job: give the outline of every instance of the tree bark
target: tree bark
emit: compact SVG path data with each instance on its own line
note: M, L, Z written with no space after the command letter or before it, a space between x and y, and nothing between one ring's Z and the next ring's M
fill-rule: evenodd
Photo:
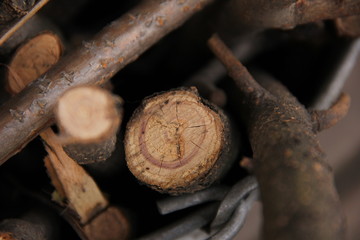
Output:
M246 0L232 0L227 7L226 13L237 22L238 25L244 25L263 28L282 28L286 29L293 28L298 25L328 19L335 19L339 17L343 17L360 14L360 0L345 0L341 1L331 0L283 0L279 1L263 0L254 0L250 1Z
M47 240L46 234L46 230L40 225L25 220L19 219L7 219L0 222L0 239L5 240L20 240L24 239L31 240Z
M13 21L8 22L9 20L8 17L6 21L7 23L0 27L0 47L5 42L21 27L32 17L50 0L38 0L37 2L32 8L22 12L18 17L19 18L14 19ZM24 1L16 1L18 0L14 1L21 5L33 2L32 0ZM10 0L9 2L13 1L14 0Z
M201 190L220 178L230 167L234 159L230 152L231 144L231 133L228 121L224 114L218 109L200 98L195 88L169 91L146 99L133 115L127 126L125 137L125 151L128 167L135 177L155 190L176 195Z
M28 87L20 94L13 98L3 105L0 111L0 143L2 147L0 151L0 164L18 152L43 129L51 124L53 108L59 96L72 87L85 84L101 84L105 82L126 65L134 60L142 53L168 33L179 26L194 14L214 0L190 0L185 3L178 1L171 1L153 0L143 2L127 14L103 29L98 35L71 54L61 59L59 63ZM38 101L46 102L46 106L38 106Z
M231 88L228 92L232 99L237 99L239 111L246 123L254 158L255 174L258 180L263 204L264 223L263 230L263 239L344 239L344 218L340 202L333 183L333 172L325 159L325 155L319 145L316 134L318 129L314 129L314 125L308 112L287 89L277 82L268 78L263 78L262 86L256 82L241 63L235 58L218 37L213 36L208 43L215 54L226 67L231 78Z
M18 18L24 15L32 8L35 3L35 0L13 1L15 0L2 0L0 4L0 25L6 24L16 18Z
M122 100L118 97L112 95L99 87L91 86L75 87L60 97L55 110L55 118L60 130L60 136L62 144L66 153L80 164L85 164L103 161L109 158L115 149L116 137L117 131L122 119Z

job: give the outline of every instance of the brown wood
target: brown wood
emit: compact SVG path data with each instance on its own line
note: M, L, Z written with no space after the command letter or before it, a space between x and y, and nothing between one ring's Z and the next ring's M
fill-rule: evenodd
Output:
M338 31L339 35L344 36L350 37L354 37L355 38L360 36L360 15L354 15L356 16L352 16L341 18L339 18L335 20L335 24Z
M0 146L0 165L23 148L26 144L38 135L41 130L49 126L52 122L53 109L59 96L74 86L88 84L96 84L100 85L108 80L118 71L134 60L141 54L168 33L178 27L197 12L198 12L214 0L186 0L186 11L184 11L184 3L176 1L153 0L155 1L144 1L132 10L106 27L92 39L75 51L65 57L42 78L37 79L34 83L27 87L22 93L3 104L0 110ZM47 105L38 105L37 102L43 102ZM64 79L64 74L71 77Z
M45 229L41 226L37 224L32 223L28 221L20 219L7 219L0 222L0 240L24 240L22 239L31 240L43 240L47 239L46 236Z
M232 159L229 155L230 137L228 120L220 110L200 98L195 88L185 88L162 93L144 100L140 107L136 110L127 126L125 137L125 151L128 167L135 177L155 190L172 194L178 194L197 191L208 186L224 174L231 164Z
M296 1L292 0L279 0L275 1L263 0L250 0L246 1L242 0L231 0L224 12L227 16L235 20L238 26L244 25L263 28L282 28L286 29L293 28L298 25L313 22L330 19L335 19L339 17L344 17L359 14L360 12L360 0L343 0L339 1L331 0L300 0Z
M129 238L130 234L130 226L128 220L124 217L124 213L120 210L114 207L108 207L105 211L101 213L94 219L85 226L84 227L84 232L88 237L89 240L124 240Z
M8 91L13 94L18 93L30 83L36 79L44 73L60 59L62 52L62 45L60 40L55 34L49 33L43 33L34 37L27 41L18 48L12 58L8 65L8 70L6 78L7 86Z
M49 156L45 158L45 166L47 167L48 173L56 190L56 195L52 195L54 200L61 205L70 207L79 217L81 223L84 224L86 223L95 216L109 204L94 181L85 171L82 167L77 164L74 160L67 156L62 147L58 142L57 137L50 128L41 133L41 137L46 141L46 149L49 155Z
M52 194L53 200L70 212L67 219L81 236L87 239L99 240L104 239L127 239L129 232L129 226L122 212L118 211L112 207L108 208L109 203L100 190L91 176L80 166L66 154L60 142L63 141L70 141L77 140L70 137L69 134L60 137L55 134L50 127L40 134L46 145L46 150L48 153L44 160L47 171L52 183L56 191ZM54 47L59 50L56 46L62 46L58 38L52 34L46 33L35 37L19 48L11 62L12 63L17 63L9 66L10 71L7 79L8 86L8 90L15 94L21 91L29 83L36 79L55 63L60 58L60 52L54 57L54 53L49 45ZM83 104L73 104L80 116L90 117L86 107L88 103L93 104L97 116L102 116L104 120L109 121L105 133L115 133L120 121L119 114L115 106L120 100L112 96L106 91L94 86L87 87L78 87L72 90L75 94L78 90L89 89L88 96L79 95L78 103L83 101ZM67 126L67 120L76 125L76 128L81 130L81 126L77 125L78 121L71 119L65 118L65 124L62 120L63 126ZM66 113L66 109L62 108L62 101L58 108L60 115L69 117ZM84 122L88 119L81 119L81 122L96 126L92 121ZM101 107L91 101L91 97L96 97L96 102L101 103ZM106 143L107 134L96 137L104 138ZM101 110L95 107L108 109L101 114ZM99 238L94 233L100 233L103 238ZM88 135L92 133L89 129L85 129ZM116 140L115 134L109 138ZM13 71L15 77L11 77L11 71ZM21 72L21 77L14 73ZM101 121L102 125L107 122ZM38 104L47 104L39 102ZM125 238L119 238L120 235ZM116 234L116 238L112 237ZM89 100L89 93L91 96Z
M79 163L84 164L103 161L110 157L115 148L116 138L117 131L122 119L122 108L121 110L122 100L118 97L116 97L100 87L92 86L75 87L60 97L55 109L55 115L56 121L60 129L61 139L65 152Z
M319 145L314 124L309 113L285 87L270 77L258 77L261 83L256 82L252 76L242 64L238 61L217 35L208 40L210 47L214 53L225 66L231 78L227 92L230 99L237 103L236 110L246 125L253 153L254 163L254 171L259 184L263 206L264 223L263 228L263 239L329 239L344 239L345 231L345 221L339 198L333 183L333 174L324 154ZM333 112L338 111L340 115L345 112L337 104L333 110L328 113L333 116L335 121L339 120L339 115ZM347 102L344 98L338 103L347 109ZM325 120L327 126L332 124L332 120Z
M28 13L28 11L32 8L35 3L35 0L2 0L0 3L0 26L7 23L16 18L18 18Z
M0 29L0 46L6 41L21 27L32 17L50 0L38 0L36 4L30 9L26 13L25 15L12 21L4 26L3 25Z

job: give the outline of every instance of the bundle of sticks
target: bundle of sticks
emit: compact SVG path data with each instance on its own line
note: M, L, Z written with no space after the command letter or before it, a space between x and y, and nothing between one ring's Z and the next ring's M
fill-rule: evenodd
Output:
M301 1L193 0L107 1L101 5L92 0L60 1L4 1L0 4L0 58L1 62L0 155L0 187L6 199L0 201L0 239L129 239L141 237L145 239L175 239L199 229L203 231L203 238L233 239L242 226L247 213L255 201L262 201L264 221L262 232L263 239L344 239L346 226L341 204L334 183L334 175L319 144L317 133L333 126L347 114L351 98L341 90L354 64L360 47L355 38L360 35L360 0L335 1ZM319 68L318 61L327 63ZM174 223L165 227L170 219ZM160 214L155 208L157 201Z

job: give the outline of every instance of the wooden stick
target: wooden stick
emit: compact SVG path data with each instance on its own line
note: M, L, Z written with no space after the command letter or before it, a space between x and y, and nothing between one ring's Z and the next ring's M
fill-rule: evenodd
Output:
M108 208L108 202L90 175L87 174L85 170L66 154L56 135L50 127L40 134L45 142L47 151L49 155L44 159L48 174L56 190L53 194L53 200L66 209L70 209L71 213L67 215L67 220L71 222L73 227L87 239L99 240L104 239L124 239L128 237L129 233L129 225L122 212L113 207ZM62 46L58 42L58 38L54 37L46 33L38 36L32 39L26 44L19 48L12 60L9 69L14 71L9 73L7 80L9 89L14 94L23 90L26 84L31 82L42 74L59 59L60 55L54 55L53 48L58 49L56 46ZM78 87L70 91L70 96L72 92L77 93L79 89L90 89L89 94L102 104L100 107L110 107L107 111L103 112L103 117L108 126L103 129L107 133L111 133L110 139L116 139L115 133L118 127L120 121L120 117L114 105L118 102L114 97L108 95L106 91L93 86L89 87ZM58 112L61 117L61 121L63 128L67 129L68 118L63 116L68 116L67 107L67 96L65 95L58 107ZM77 99L86 103L74 105L77 111L86 115L87 111L83 109L89 101L89 97ZM76 127L80 128L72 118L70 124L75 123ZM82 119L82 123L95 124L92 122L83 122L86 120ZM67 141L75 141L69 137L67 136ZM100 234L102 238L97 235L93 236L94 232ZM96 110L97 115L101 112L98 108ZM15 73L20 73L20 77ZM106 143L105 134L104 137Z
M58 142L56 136L50 128L48 129L42 132L41 137L46 141L46 149L49 155L49 156L44 159L46 168L54 186L55 187L57 196L53 196L53 200L54 200L64 207L65 199L68 203L68 206L78 215L81 223L84 224L86 223L95 216L109 204L92 178L88 175L82 167L77 164L74 160L67 156L62 147Z
M344 217L339 200L333 182L333 174L319 145L309 113L284 86L270 78L262 78L261 86L256 82L242 64L236 60L230 51L218 37L214 36L209 41L210 47L227 69L232 79L227 95L237 102L236 109L246 123L254 158L254 170L259 184L263 207L264 220L263 233L263 239L344 239Z
M170 91L154 96L143 101L142 105L136 110L127 126L125 137L125 151L127 163L130 170L139 180L156 190L176 195L178 194L200 190L210 185L228 170L234 158L229 155L231 141L228 120L221 111L200 98L195 88Z
M122 108L121 110L122 101L119 97L115 97L105 90L95 86L85 86L83 87L77 87L70 90L60 97L55 110L55 115L56 121L59 126L61 134L61 142L66 153L80 164L86 164L95 162L104 161L109 158L115 149L116 137L117 131L122 119Z
M188 0L185 5L180 1L171 1L156 0L152 1L144 1L134 9L105 28L95 37L90 41L85 43L76 51L64 58L43 76L29 86L20 94L10 100L0 108L0 146L0 165L23 148L31 140L38 135L40 131L51 124L52 111L59 96L74 86L86 84L101 84L111 78L115 73L134 60L147 49L168 33L179 26L194 14L214 0ZM38 106L37 102L45 102L46 105Z
M227 15L236 19L238 25L245 25L264 28L283 28L287 29L292 28L298 25L317 21L360 14L360 0L348 0L336 1L330 0L297 0L299 1L289 0L272 1L264 0L232 0L225 11Z

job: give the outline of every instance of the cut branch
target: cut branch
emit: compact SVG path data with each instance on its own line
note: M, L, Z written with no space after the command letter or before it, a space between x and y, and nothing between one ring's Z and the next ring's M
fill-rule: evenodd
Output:
M16 51L8 65L8 70L6 78L7 88L10 93L14 94L18 93L26 87L26 86L48 70L51 66L58 62L62 53L62 44L59 38L55 35L51 33L42 33L30 39L20 46Z
M82 87L77 87L70 90L60 97L55 110L55 117L60 129L63 147L66 153L80 164L84 164L103 161L110 157L115 148L116 136L117 131L122 119L122 112L121 107L122 101L119 97L115 97L105 90L95 86L86 86Z
M210 39L209 44L211 48L230 73L233 79L228 92L230 97L238 103L237 110L246 123L254 158L255 174L259 183L263 207L264 220L263 233L264 239L344 239L344 218L340 203L333 182L333 174L318 143L317 137L313 129L313 123L308 112L287 89L278 82L270 78L263 78L261 83L266 90L261 90L255 80L249 80L250 75L245 73L234 60L231 53L216 35ZM246 92L248 86L255 90L250 97ZM243 115L244 111L250 114Z
M195 88L174 90L154 96L145 100L133 115L127 126L125 138L125 150L127 163L130 170L140 181L159 191L174 194L178 194L200 190L208 186L215 181L228 170L234 158L229 155L231 141L228 121L221 111L200 99Z
M66 154L62 146L59 142L59 139L52 130L48 128L40 134L45 142L47 151L49 155L44 159L48 174L56 190L53 194L53 200L66 209L68 213L65 217L72 225L79 235L90 240L113 239L126 239L129 235L129 224L121 211L114 207L108 207L108 202L105 198L93 179L87 174L85 170ZM60 56L61 44L56 36L50 35L46 33L38 36L32 39L27 43L20 47L13 58L9 68L13 72L9 72L7 80L9 91L14 94L22 91L24 87L42 74L52 65L57 62ZM80 134L76 134L78 129L90 131L87 129L83 129L81 123L78 127L79 122L69 119L69 111L67 103L71 102L79 114L75 116L82 124L86 123L93 124L85 121L89 118L86 106L89 102L93 104L88 95L80 94L80 100L78 92L83 93L84 91L100 103L102 109L96 109L96 114L100 115L107 124L101 133L100 139L106 141L107 134L110 133L110 139L115 143L116 138L115 133L118 127L120 121L120 117L115 106L118 101L104 90L94 86L87 87L77 87L66 93L58 108L58 113L61 117L62 128L68 130L69 125L75 125L76 129L72 131L65 131L67 134L67 141L78 142L84 135ZM101 144L94 144L100 152L100 147L105 147ZM77 100L83 104L76 104L70 100ZM91 132L84 136L94 136L94 132ZM74 116L74 109L70 109L70 114ZM54 55L54 50L59 50L59 53ZM100 124L104 124L104 121L100 121ZM38 104L47 104L38 102ZM93 140L92 138L86 140Z
M180 1L169 1L155 0L153 1L145 1L127 14L103 29L99 34L76 51L64 58L45 75L26 88L22 93L16 96L3 105L0 111L0 146L0 164L18 152L31 140L38 135L41 130L50 125L53 108L59 96L72 87L84 84L101 84L105 82L126 65L134 60L142 53L168 33L179 26L195 13L214 0L186 0L186 6ZM37 106L38 101L46 102L45 106Z

